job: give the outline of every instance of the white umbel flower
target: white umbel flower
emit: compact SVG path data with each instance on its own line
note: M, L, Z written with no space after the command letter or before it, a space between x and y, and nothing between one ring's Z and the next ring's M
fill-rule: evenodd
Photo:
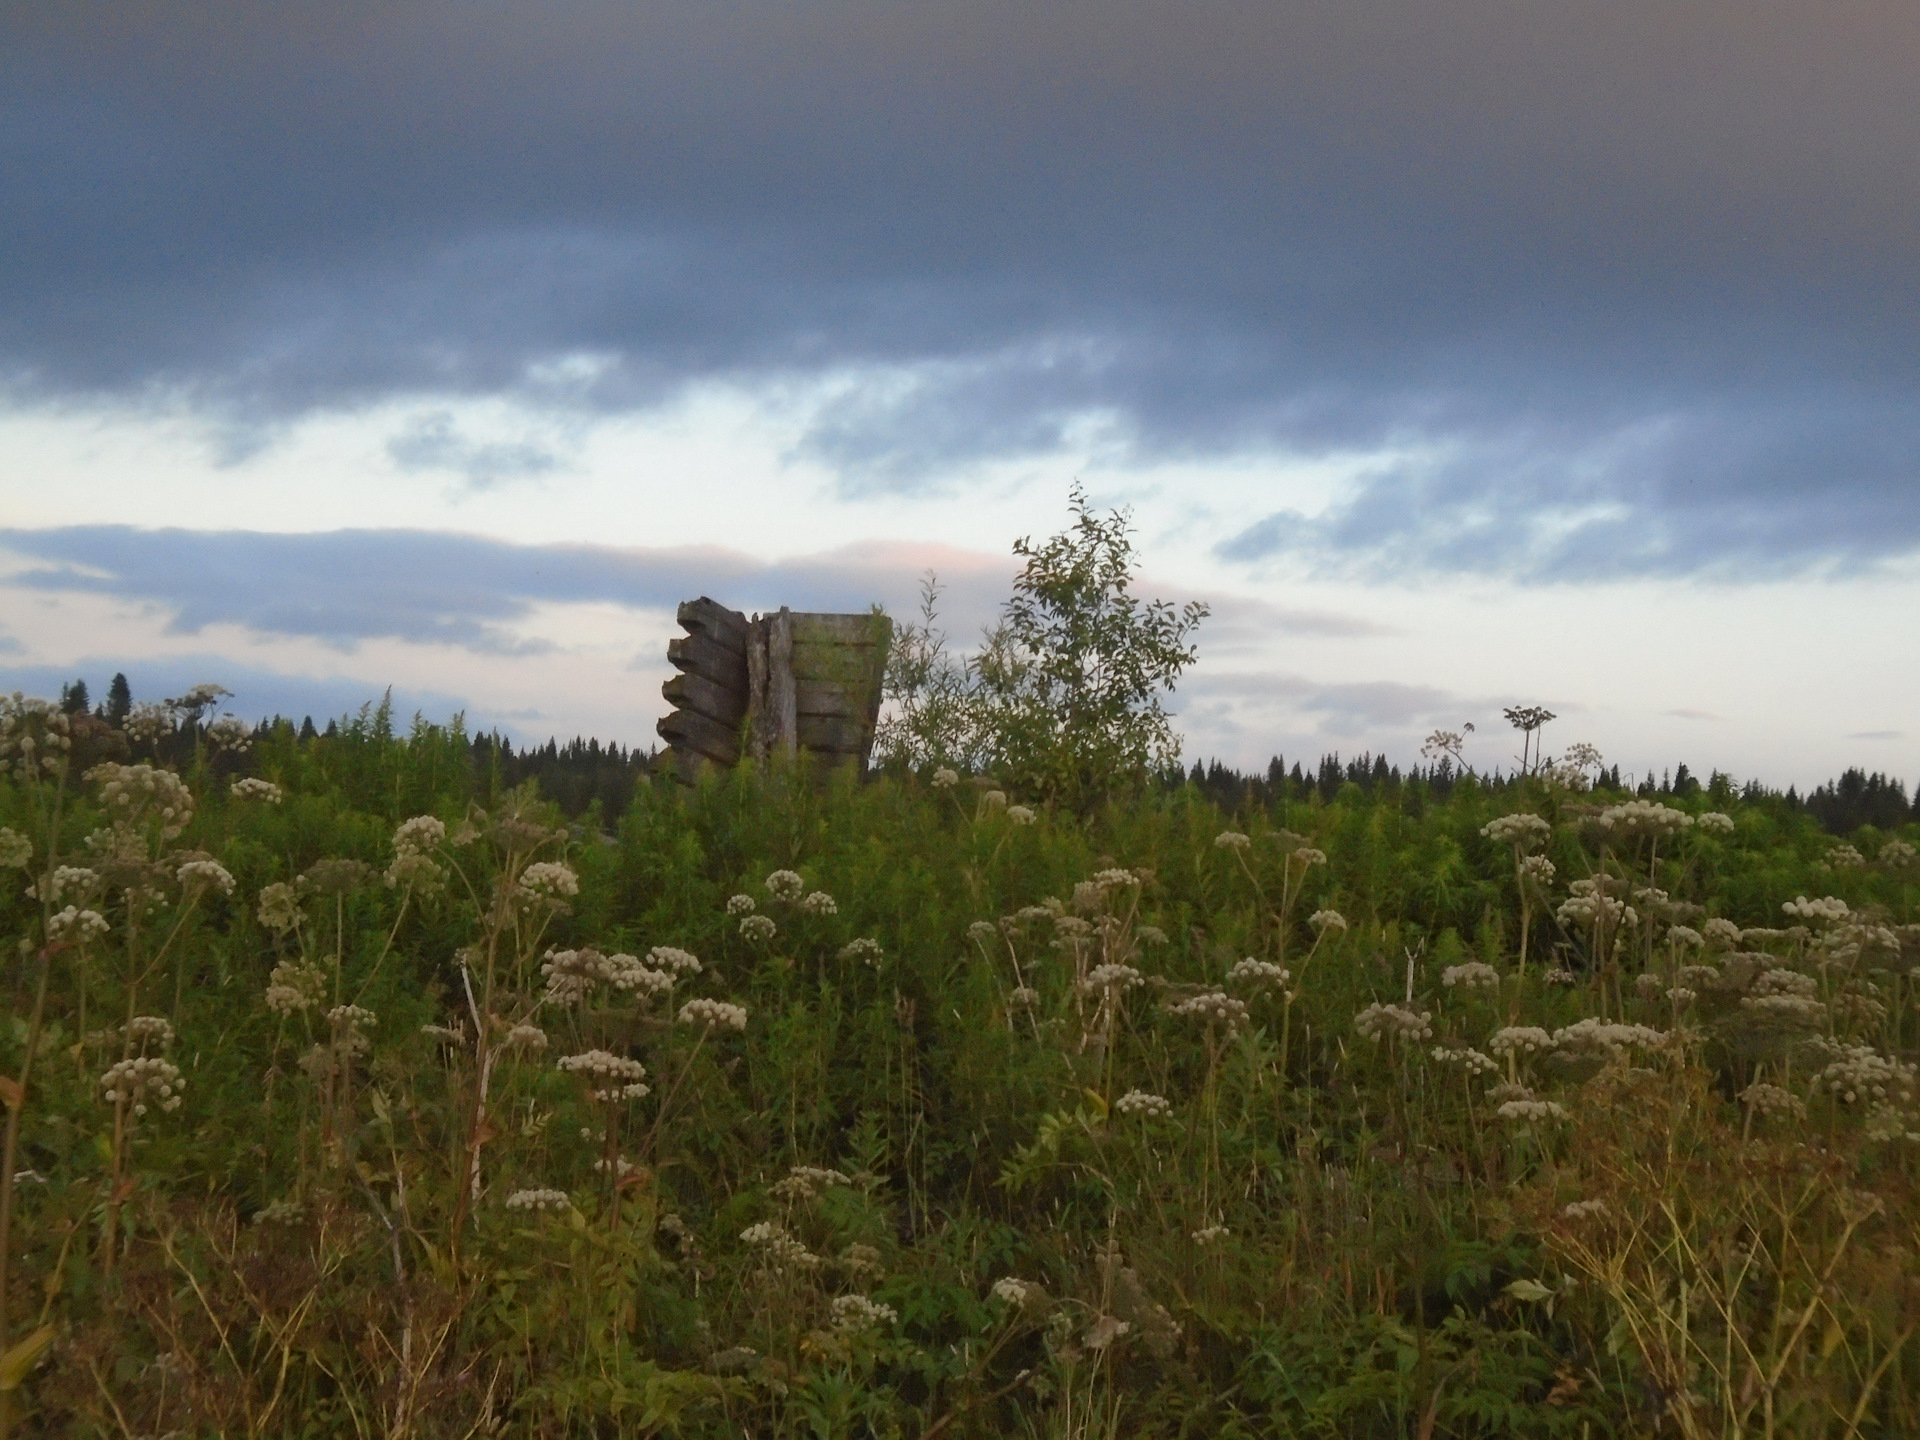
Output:
M1172 1114L1173 1106L1166 1098L1153 1093L1132 1089L1115 1101L1113 1108L1121 1114L1146 1118L1162 1118Z
M688 1001L680 1010L677 1017L679 1023L713 1029L743 1031L747 1024L748 1012L744 1006L702 997Z

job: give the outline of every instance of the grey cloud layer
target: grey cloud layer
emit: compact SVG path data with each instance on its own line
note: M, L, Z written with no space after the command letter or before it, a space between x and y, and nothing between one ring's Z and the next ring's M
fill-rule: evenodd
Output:
M858 611L879 600L901 614L917 580L914 568L884 551L857 550L770 565L721 549L627 550L587 545L526 546L445 532L357 530L296 534L159 530L98 526L35 531L0 530L0 548L29 562L4 583L31 589L96 593L168 607L175 632L192 634L219 622L270 633L313 638L344 647L376 637L508 653L541 648L514 635L510 627L540 603L610 602L641 608L665 608L704 592L738 607ZM951 592L958 613L971 616L1003 581L962 570Z
M770 384L872 372L819 413L799 449L839 468L851 489L932 484L973 458L1048 452L1093 416L1122 456L1200 456L1271 446L1311 453L1388 445L1426 457L1374 475L1330 515L1264 517L1222 547L1242 563L1302 552L1360 562L1558 576L1861 564L1920 545L1916 250L1920 248L1920 10L1879 0L1791 8L1728 0L1476 0L1323 4L832 0L774 3L166 6L117 1L13 19L0 55L0 369L26 398L183 397L249 423L396 396L508 393L586 413L654 404L694 379ZM477 447L430 423L395 438L395 458L495 482L557 463L538 445Z
M292 534L239 531L145 530L121 525L0 531L0 551L17 559L0 584L41 591L94 593L167 608L175 633L194 634L213 624L235 624L266 633L318 639L343 648L375 638L460 645L485 652L508 653L536 648L511 630L540 603L611 603L642 609L666 609L703 592L737 608L859 611L878 601L897 617L917 618L920 582L930 568L940 575L940 623L962 649L994 614L1012 579L1012 563L965 552L869 545L771 563L717 548L643 549L580 545L518 545L484 537L414 530L353 530ZM1276 635L1361 638L1390 632L1364 617L1231 597L1216 600L1207 628L1210 648L1230 653Z

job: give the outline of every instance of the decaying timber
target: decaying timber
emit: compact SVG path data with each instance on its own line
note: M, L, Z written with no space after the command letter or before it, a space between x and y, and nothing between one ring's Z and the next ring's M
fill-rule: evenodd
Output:
M663 694L675 707L656 727L669 746L656 762L683 780L692 781L706 765L734 766L744 758L807 757L826 767L852 761L863 774L871 753L892 626L884 615L796 613L786 609L750 618L704 597L680 604L676 619L688 633L669 642L668 659L679 672L663 685Z

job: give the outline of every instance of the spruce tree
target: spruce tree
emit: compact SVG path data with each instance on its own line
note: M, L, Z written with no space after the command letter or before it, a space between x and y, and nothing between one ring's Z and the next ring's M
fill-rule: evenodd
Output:
M124 673L115 673L110 684L106 704L105 718L116 727L122 725L131 711L132 703L129 683Z

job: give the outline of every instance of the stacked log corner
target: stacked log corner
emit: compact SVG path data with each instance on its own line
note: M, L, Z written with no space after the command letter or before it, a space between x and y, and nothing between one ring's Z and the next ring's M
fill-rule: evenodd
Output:
M669 747L656 759L656 765L689 784L709 765L732 766L738 762L748 694L747 619L705 596L679 604L676 619L687 635L668 641L668 660L679 672L662 686L663 695L674 707L655 727Z
M828 769L851 760L863 775L869 764L892 625L883 615L793 613L788 609L750 619L703 596L680 605L676 617L688 634L669 643L668 660L681 672L664 684L662 693L676 707L656 727L669 746L656 762L682 781L693 783L707 766L735 766L742 758L807 757Z

